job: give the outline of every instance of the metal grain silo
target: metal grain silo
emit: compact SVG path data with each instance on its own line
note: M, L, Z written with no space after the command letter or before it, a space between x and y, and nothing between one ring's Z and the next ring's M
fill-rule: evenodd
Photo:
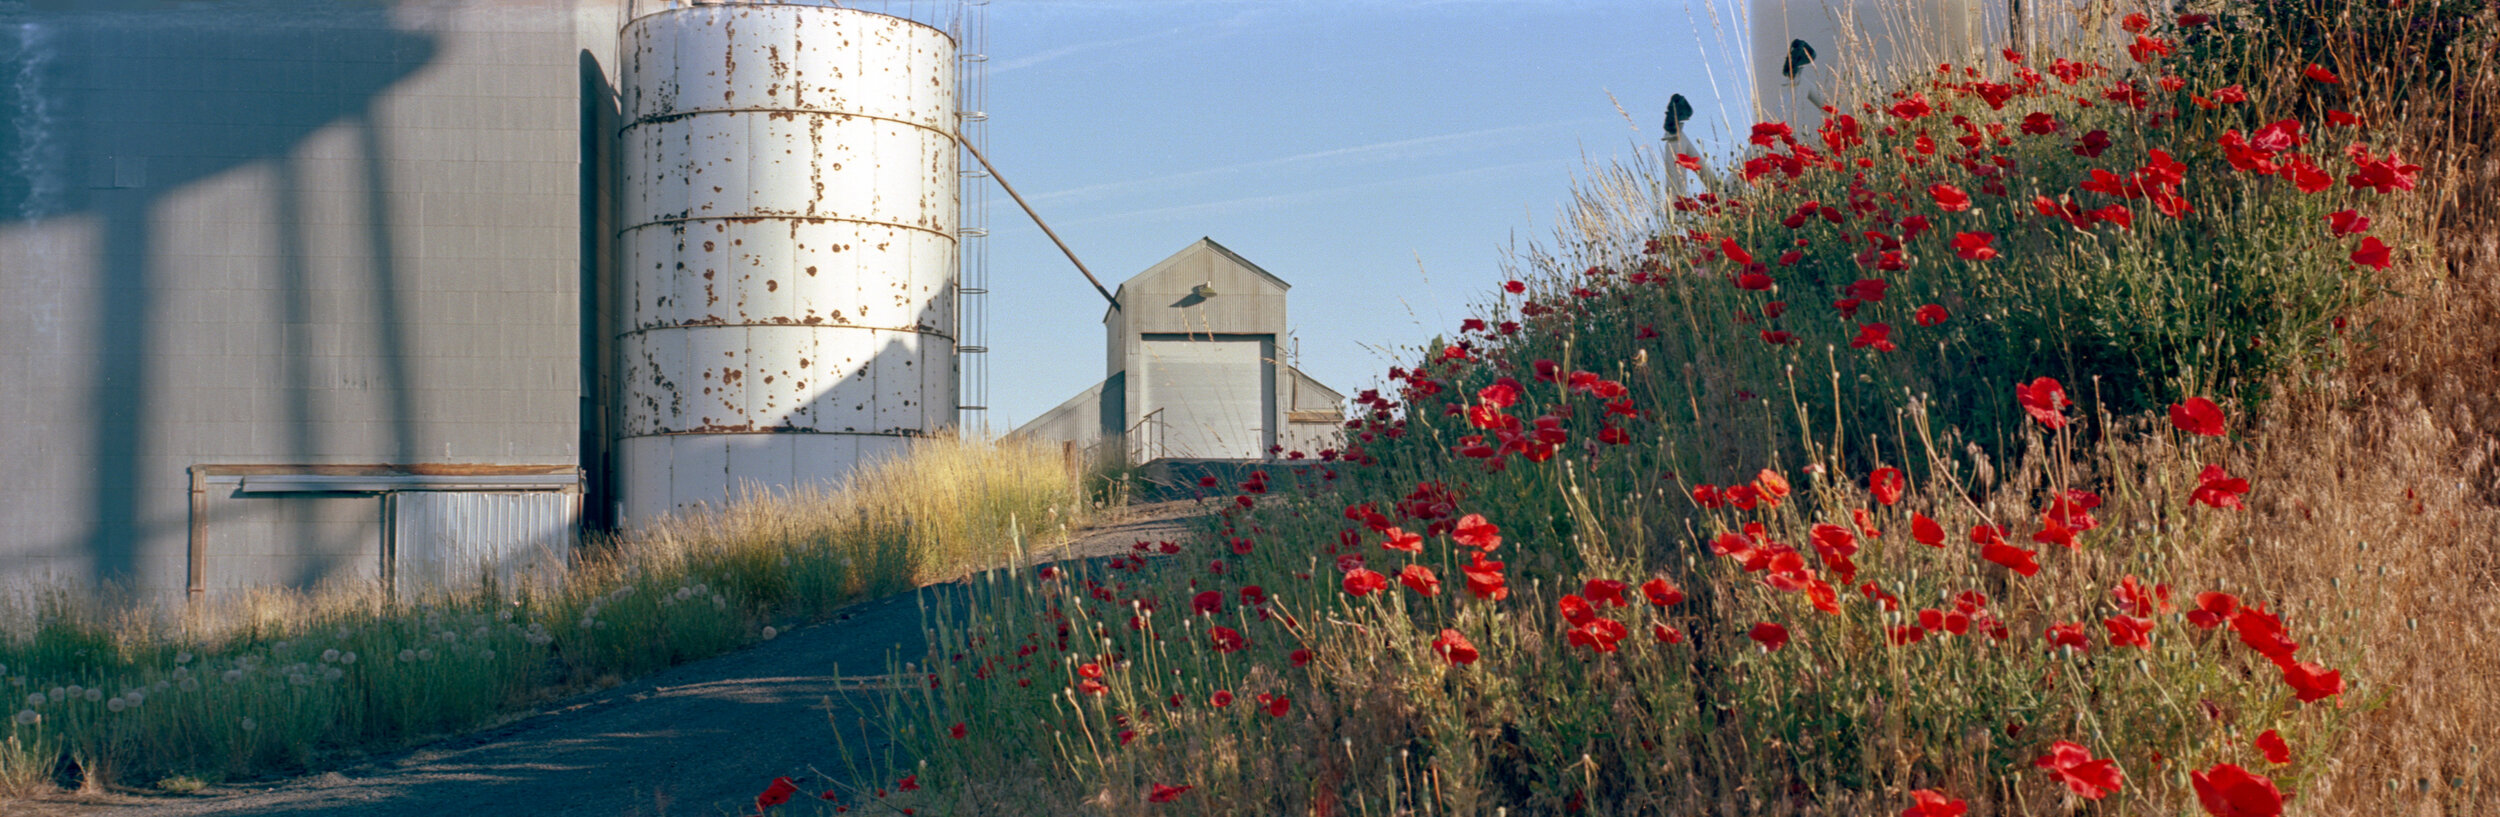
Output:
M1753 0L1750 15L1751 63L1758 119L1792 124L1801 140L1813 133L1823 120L1822 106L1865 103L1861 88L1894 87L1907 75L1931 71L1939 61L1968 66L2009 44L2006 0Z
M899 451L910 439L951 424L956 402L954 276L957 265L955 43L939 29L888 15L812 5L748 2L679 7L633 19L622 32L620 257L622 425L618 449L619 500L627 523L733 497L746 486L772 488L839 479L862 462Z

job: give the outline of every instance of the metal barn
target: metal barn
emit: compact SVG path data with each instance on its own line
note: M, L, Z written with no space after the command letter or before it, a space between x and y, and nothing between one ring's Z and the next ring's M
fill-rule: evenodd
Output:
M1105 311L1106 379L1010 433L1010 437L1057 441L1089 458L1115 458L1130 465L1180 461L1248 461L1316 454L1343 445L1343 396L1290 365L1286 303L1289 284L1210 239L1205 237L1121 283L1114 296L1120 307Z
M957 45L948 29L817 0L229 0L0 0L0 531L0 582L118 583L147 596L178 599L240 588L383 580L400 587L438 585L567 557L579 530L725 500L736 490L827 480L953 422L956 407Z

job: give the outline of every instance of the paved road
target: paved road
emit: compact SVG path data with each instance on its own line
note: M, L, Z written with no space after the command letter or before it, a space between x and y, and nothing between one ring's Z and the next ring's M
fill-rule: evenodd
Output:
M504 726L324 774L185 796L95 796L0 803L0 814L61 814L82 817L188 817L217 814L386 817L494 817L501 815L711 815L752 810L753 796L775 775L814 780L809 768L843 774L830 725L835 716L851 722L878 693L859 690L858 678L885 673L889 655L917 658L925 651L920 607L954 599L957 585L940 585L850 608L830 622L801 628L741 651L676 667L619 687L575 698ZM1071 558L1125 552L1133 541L1185 538L1192 506L1167 502L1087 532L1052 558Z

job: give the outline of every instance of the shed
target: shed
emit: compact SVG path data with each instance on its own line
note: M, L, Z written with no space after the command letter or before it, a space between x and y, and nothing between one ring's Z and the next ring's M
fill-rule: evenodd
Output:
M1106 378L1007 436L1063 442L1073 450L1138 465L1167 460L1245 461L1271 459L1294 452L1309 454L1342 445L1343 396L1293 367L1283 354L1288 340L1286 282L1209 238L1202 238L1120 284L1114 296L1122 307L1105 311Z

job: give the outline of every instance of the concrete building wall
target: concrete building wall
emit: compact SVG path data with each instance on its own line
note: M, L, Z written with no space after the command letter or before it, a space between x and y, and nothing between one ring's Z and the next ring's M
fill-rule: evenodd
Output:
M146 592L179 593L186 583L191 510L186 469L198 464L581 464L585 427L601 427L599 354L585 355L585 313L605 310L596 272L605 218L596 130L612 126L613 55L623 0L243 0L99 10L96 3L0 6L0 215L0 531L0 580L120 581ZM379 557L380 499L372 496L247 497L224 485L206 499L207 586L302 585L374 574Z

